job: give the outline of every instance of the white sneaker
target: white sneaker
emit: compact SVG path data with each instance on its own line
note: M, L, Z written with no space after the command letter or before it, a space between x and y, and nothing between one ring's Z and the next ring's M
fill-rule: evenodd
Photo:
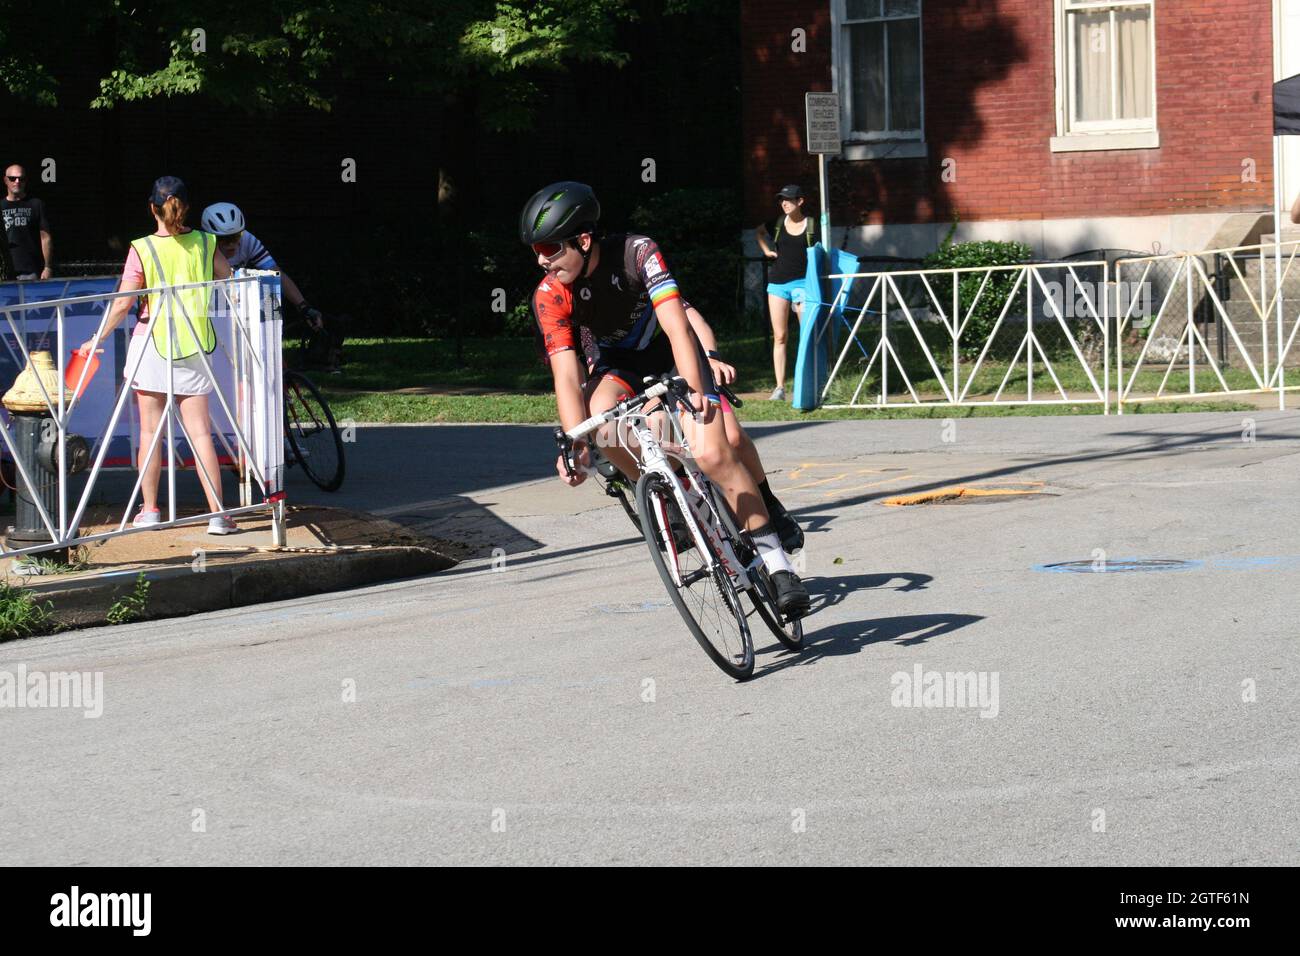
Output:
M157 525L161 523L160 509L155 509L147 511L142 507L133 520L132 525L137 528Z
M228 516L218 516L210 519L207 531L208 534L217 535L225 535L237 532L239 529L236 523Z
M772 392L769 400L774 401L786 401L786 392L783 386L777 386Z

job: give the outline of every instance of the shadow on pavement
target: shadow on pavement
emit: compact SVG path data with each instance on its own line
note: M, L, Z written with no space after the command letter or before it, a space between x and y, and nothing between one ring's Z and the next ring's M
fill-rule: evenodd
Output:
M841 623L818 629L816 623L817 613L844 602L849 596L863 591L880 590L912 591L925 589L934 578L929 574L897 571L834 577L828 576L808 578L806 582L812 599L812 612L804 618L805 636L802 652L789 652L774 640L763 647L756 646L769 636L765 630L754 630L756 653L784 652L774 662L756 671L756 678L792 666L802 666L824 658L853 654L869 644L892 641L904 646L924 643L981 620L981 616L961 614L939 614L911 615Z
M909 615L842 623L824 629L806 632L803 651L799 652L785 651L781 658L755 672L755 678L766 676L792 666L804 666L828 658L858 653L863 648L873 644L891 641L904 646L918 645L959 630L984 619L981 615L953 614ZM774 641L767 648L756 648L757 654L784 649ZM805 629L816 619L805 618Z
M1018 475L1030 470L1079 463L1123 459L1136 459L1146 456L1155 457L1175 451L1209 443L1230 446L1241 445L1241 428L1239 424L1226 425L1210 430L1171 434L1130 431L1115 433L1119 436L1148 439L1118 449L1074 454L1057 457L1040 456L1024 462L905 487L893 487L820 504L791 509L791 513L801 519L801 523L821 520L823 524L832 521L840 509L870 502L888 497L924 492L953 485ZM1256 435L1256 444L1263 444L1272 441L1294 442L1294 435Z

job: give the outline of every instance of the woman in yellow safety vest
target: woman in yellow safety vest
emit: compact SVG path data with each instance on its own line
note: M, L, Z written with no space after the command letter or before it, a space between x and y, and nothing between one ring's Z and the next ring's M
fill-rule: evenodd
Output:
M141 484L142 505L132 524L136 527L155 525L162 521L157 499L163 457L168 453L161 442L145 467L166 407L170 379L185 435L198 463L200 479L210 512L222 511L220 471L212 438L208 396L214 388L199 354L210 355L216 347L216 332L208 315L211 287L145 295L127 353L125 376L136 393L141 423L139 466L143 472ZM183 181L166 175L155 182L148 204L157 226L155 233L132 241L118 291L161 288L228 278L232 272L213 235L185 226L190 201ZM134 298L124 297L113 300L99 337L83 344L80 351L86 355L125 319ZM207 533L223 535L238 530L232 518L220 516L210 519Z

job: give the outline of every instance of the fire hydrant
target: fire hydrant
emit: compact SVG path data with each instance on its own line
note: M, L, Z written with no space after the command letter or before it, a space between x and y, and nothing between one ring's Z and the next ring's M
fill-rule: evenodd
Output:
M13 441L16 458L31 480L31 488L23 481L19 470L15 467L16 505L15 524L6 531L6 548L13 550L54 541L41 517L37 501L56 526L58 521L59 491L58 428L45 401L41 386L56 408L61 384L49 351L35 351L2 400L13 417ZM65 444L67 472L69 476L85 470L89 466L90 447L82 436L68 435ZM56 560L67 561L67 548L46 552Z

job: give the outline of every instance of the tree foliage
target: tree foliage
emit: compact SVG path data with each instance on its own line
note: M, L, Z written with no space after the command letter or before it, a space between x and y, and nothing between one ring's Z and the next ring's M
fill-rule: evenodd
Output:
M618 25L643 17L689 13L708 8L704 0L284 0L236 4L172 0L15 0L14 26L0 25L0 81L14 96L45 105L85 105L62 102L63 85L54 65L59 33L79 29L111 39L114 50L103 71L91 105L106 109L123 102L201 94L220 104L262 111L302 105L324 110L361 77L380 79L403 93L477 93L480 120L487 129L527 129L540 101L539 77L581 61L623 65L629 54L617 48Z

